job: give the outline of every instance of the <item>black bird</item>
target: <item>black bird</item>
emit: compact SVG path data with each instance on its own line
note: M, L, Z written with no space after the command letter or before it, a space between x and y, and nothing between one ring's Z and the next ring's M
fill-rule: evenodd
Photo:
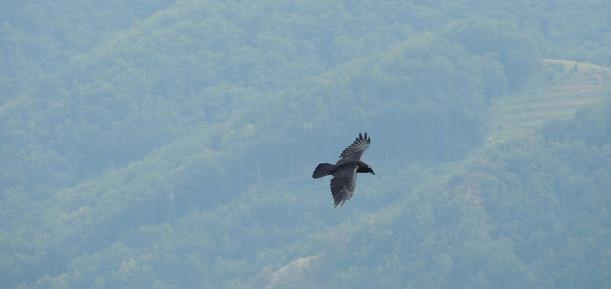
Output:
M359 135L352 144L343 150L340 156L340 160L335 165L328 163L320 163L313 172L312 178L320 178L329 175L333 175L330 185L335 207L343 205L343 203L352 197L355 189L357 173L368 173L375 174L372 168L367 164L359 160L363 153L368 147L371 141L366 132L363 136L360 132Z

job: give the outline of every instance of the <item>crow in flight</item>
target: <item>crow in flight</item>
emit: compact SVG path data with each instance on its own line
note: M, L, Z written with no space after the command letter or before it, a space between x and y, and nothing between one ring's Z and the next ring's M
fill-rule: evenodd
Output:
M366 132L363 136L360 132L359 135L351 145L344 149L340 156L340 160L336 164L324 163L320 163L313 172L312 178L320 178L329 175L333 175L330 185L335 207L343 205L343 203L352 197L355 189L357 173L370 173L375 174L372 168L367 164L361 161L360 158L369 145L371 141Z

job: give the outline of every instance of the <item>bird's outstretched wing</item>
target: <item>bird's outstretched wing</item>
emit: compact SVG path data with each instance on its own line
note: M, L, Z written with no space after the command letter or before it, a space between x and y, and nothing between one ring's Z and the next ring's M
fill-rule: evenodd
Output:
M356 172L357 168L356 167L349 167L338 170L334 175L334 178L331 180L330 185L331 190L334 201L334 206L343 205L344 202L351 198L354 192L356 183Z
M363 153L368 147L371 142L370 138L368 137L366 132L363 136L360 132L359 137L355 139L355 141L349 146L343 150L340 156L340 162L349 161L359 161Z

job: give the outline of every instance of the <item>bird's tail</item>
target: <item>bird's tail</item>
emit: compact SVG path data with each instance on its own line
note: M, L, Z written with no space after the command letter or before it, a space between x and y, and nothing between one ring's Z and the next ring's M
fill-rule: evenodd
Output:
M332 174L334 169L335 169L335 165L327 163L320 163L315 169L312 175L313 178L319 178Z

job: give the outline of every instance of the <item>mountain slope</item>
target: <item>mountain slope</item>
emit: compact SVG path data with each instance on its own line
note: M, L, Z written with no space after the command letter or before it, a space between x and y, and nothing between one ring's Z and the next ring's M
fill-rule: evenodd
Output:
M181 1L113 1L97 4L76 2L0 4L2 18L0 87L8 92L0 98L0 287L15 288L415 288L609 288L609 167L609 69L608 22L610 4L587 0L577 7L570 1L532 3L497 1L338 1ZM327 180L311 181L313 164L335 160L338 151L360 131L368 131L374 139L366 158L379 175L359 177L357 195L343 208L333 211Z
M611 69L591 64L565 60L544 59L544 71L533 82L530 89L526 89L517 95L501 98L495 101L490 110L491 118L487 128L488 141L496 142L509 138L531 134L546 123L554 120L571 118L575 112L584 107L599 104L606 98L611 90Z

